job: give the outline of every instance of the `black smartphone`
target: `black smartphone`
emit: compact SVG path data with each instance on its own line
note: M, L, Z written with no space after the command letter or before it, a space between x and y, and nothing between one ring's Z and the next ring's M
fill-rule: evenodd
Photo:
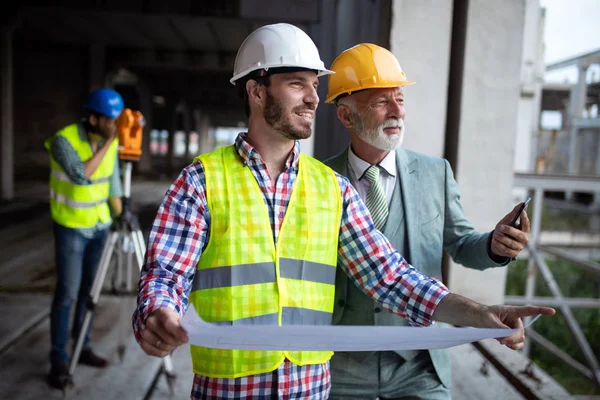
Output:
M510 226L515 227L515 225L518 219L525 208L529 203L531 201L531 197L528 197L524 202L519 209L517 213L513 219L510 225Z

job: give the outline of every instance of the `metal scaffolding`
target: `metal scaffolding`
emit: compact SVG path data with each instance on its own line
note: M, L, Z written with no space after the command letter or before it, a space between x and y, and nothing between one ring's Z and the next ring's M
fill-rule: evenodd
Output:
M564 190L570 192L600 193L600 176L546 175L516 173L514 185L534 191L534 208L531 223L531 234L528 246L529 256L525 296L508 296L504 299L506 304L522 305L526 304L559 307L570 331L584 355L587 365L581 363L536 332L531 327L527 329L527 336L524 354L529 357L531 340L535 342L562 360L593 381L600 388L600 368L597 357L594 353L579 324L572 313L572 308L584 307L600 309L600 299L588 298L569 298L564 296L546 262L545 256L551 256L555 258L565 260L592 273L600 282L600 264L575 257L562 250L539 244L544 196L545 191ZM535 287L538 271L552 294L552 297L535 297Z

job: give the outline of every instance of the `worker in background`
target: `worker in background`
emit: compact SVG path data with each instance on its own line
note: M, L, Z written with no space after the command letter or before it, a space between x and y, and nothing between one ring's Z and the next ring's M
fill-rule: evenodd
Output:
M458 187L449 164L446 160L417 153L401 148L404 135L405 108L403 87L415 83L407 79L396 58L388 49L364 42L343 52L334 61L331 67L335 74L329 75L327 102L336 104L338 120L348 129L351 142L347 150L324 162L342 175L348 177L371 212L375 225L401 254L423 274L438 278L442 275L442 257L444 250L457 263L479 270L507 265L527 244L530 225L527 213L523 210L518 227L509 226L520 204L500 220L492 232L478 233L464 215ZM331 399L413 399L438 400L451 398L451 378L449 349L425 351L367 352L336 352L331 361L332 388ZM336 297L333 322L342 325L408 325L407 319L385 310L355 286L339 269L336 280Z
M312 40L300 28L287 24L261 26L247 37L238 51L231 81L245 98L249 132L240 133L233 144L202 155L184 169L168 190L159 208L150 233L148 249L138 288L138 306L132 318L135 335L142 349L149 355L164 357L189 339L180 322L190 302L205 321L240 326L251 324L282 325L305 324L330 326L334 302L336 264L351 278L353 282L384 307L409 319L416 325L430 325L435 319L467 326L504 327L522 327L520 316L540 313L553 314L554 309L534 307L483 306L448 291L439 280L426 277L410 266L375 227L366 207L348 180L320 162L300 152L300 140L310 137L319 99L317 92L319 77L328 73ZM258 398L296 398L327 399L330 390L329 351L254 351L218 349L191 346L194 379L191 396L195 399ZM523 330L501 341L514 348L522 346Z
M50 209L54 227L56 267L56 284L51 312L51 349L50 358L51 368L48 378L49 385L62 390L67 383L69 358L66 347L69 340L69 327L72 305L76 301L71 337L76 341L86 312L86 305L113 216L120 215L122 207L121 203L122 189L119 170L118 144L115 120L120 114L124 106L122 97L115 90L105 88L92 92L85 104L86 117L80 121L62 128L44 143L50 154ZM86 334L79 362L94 367L105 367L108 361L93 352L89 345L89 331Z

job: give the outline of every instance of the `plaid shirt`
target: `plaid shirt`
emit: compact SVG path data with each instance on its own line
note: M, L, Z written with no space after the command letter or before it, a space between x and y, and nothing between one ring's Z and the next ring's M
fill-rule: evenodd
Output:
M210 229L210 216L207 202L204 169L201 162L195 162L184 169L168 190L159 209L150 233L148 249L139 284L138 306L133 316L133 324L136 340L140 340L146 316L160 307L170 307L182 315L187 307L188 295L192 284L198 261L209 239ZM376 230L366 207L347 178L337 175L342 197L342 212L338 250L338 264L366 293L389 310L406 318L414 325L429 325L436 306L449 291L436 279L423 276L396 251L382 233ZM272 372L232 379L195 376L191 398L225 399L230 398L327 398L329 391L329 364L298 366L286 361ZM255 148L245 141L246 133L241 133L234 143L243 163L251 169L262 192L265 205L268 210L274 239L276 243L297 175L300 146L296 143L286 162L286 167L275 183L271 180L266 165Z

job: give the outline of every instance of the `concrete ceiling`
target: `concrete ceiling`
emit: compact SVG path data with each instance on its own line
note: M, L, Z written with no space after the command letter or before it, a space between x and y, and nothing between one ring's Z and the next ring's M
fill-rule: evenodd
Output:
M239 46L247 35L262 25L277 22L290 22L310 33L310 25L319 22L320 0L279 0L274 2L253 0L196 1L192 0L153 1L133 0L110 1L81 0L77 1L54 1L52 6L25 5L38 2L22 2L13 14L19 34L30 39L42 39L59 43L88 44L116 49L133 49L160 53L205 54L235 54Z
M106 72L125 69L151 84L152 89L167 97L184 92L191 102L202 105L213 104L239 107L239 102L228 81L230 77L238 47L252 31L265 24L279 22L293 23L310 34L312 27L320 22L321 0L227 0L211 1L189 0L100 0L56 0L48 7L46 2L24 0L14 7L9 21L17 35L27 41L80 45L86 45L103 59Z

